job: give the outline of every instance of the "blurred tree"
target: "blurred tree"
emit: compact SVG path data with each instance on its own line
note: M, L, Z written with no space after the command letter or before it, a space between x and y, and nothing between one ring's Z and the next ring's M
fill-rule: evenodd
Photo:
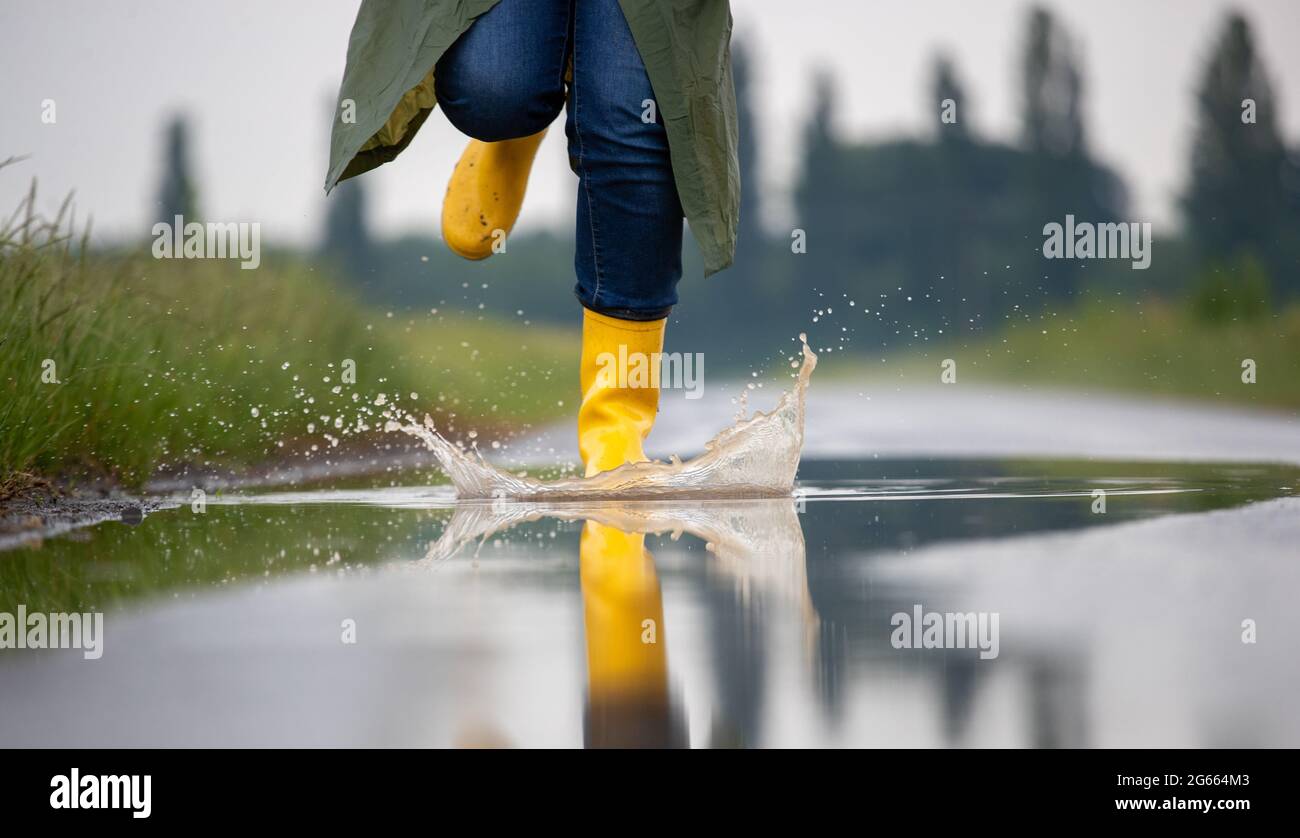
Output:
M735 261L738 273L748 273L761 257L764 235L761 219L761 198L758 179L759 147L754 107L753 68L751 51L745 42L737 40L732 44L733 74L737 106L738 128L738 162L741 184L741 201L739 209L738 245Z
M361 178L353 178L338 185L329 195L320 250L324 257L338 262L342 270L353 281L362 282L374 268L375 249L367 224L367 195Z
M1044 7L1030 9L1021 62L1022 116L1022 143L1029 156L1012 173L1019 182L1014 194L1025 230L1037 235L1048 221L1063 222L1067 213L1092 224L1120 220L1127 210L1127 192L1119 178L1093 160L1087 150L1085 125L1082 110L1083 74L1080 55L1069 34ZM1069 298L1079 290L1087 262L1039 259L1040 291L1049 299Z
M337 185L326 198L327 202L318 253L348 280L365 286L369 293L402 298L408 285L428 285L428 276L408 276L411 267L401 262L377 271L382 254L371 236L367 221L368 205L367 179L354 177ZM331 122L339 117L340 112L333 98L327 94L322 99L323 110ZM422 305L424 300L412 299L403 302L408 305ZM392 282L389 268L399 268L391 277L401 277ZM445 247L439 247L438 252L445 252ZM424 265L417 259L414 264ZM420 247L427 254L428 248Z
M935 58L932 73L931 97L938 119L935 124L938 126L937 135L940 141L968 141L971 135L968 106L964 88L960 82L954 65L948 56L941 54ZM947 106L951 102L951 112Z
M954 64L941 56L934 63L925 108L937 122L934 142L909 139L867 143L847 143L834 136L834 88L824 76L815 84L813 113L804 130L806 159L796 193L798 225L807 229L808 254L789 263L822 295L811 304L843 307L849 299L855 312L869 312L865 330L858 320L856 348L868 349L956 337L961 333L999 327L1006 318L1027 316L1077 292L1085 275L1099 271L1084 260L1045 260L1041 250L1043 225L1071 214L1095 224L1123 218L1126 194L1120 178L1087 155L1081 105L1081 71L1065 34L1044 12L1035 11L1030 19L1024 87L1027 92L1025 146L1020 148L984 141L972 132L969 104ZM944 122L942 103L947 98L956 106L956 122Z
M157 220L172 224L176 215L182 215L187 222L200 220L195 183L191 173L189 122L186 117L178 114L174 116L166 126L163 168L163 174L157 198Z
M847 282L843 235L851 234L849 229L854 222L853 196L843 188L839 146L834 135L837 90L830 74L821 70L814 77L812 85L812 109L802 132L804 158L800 178L795 190L795 224L781 245L794 257L791 266L792 281L804 287L835 288ZM791 252L797 242L800 252Z
M1300 217L1296 201L1300 180L1280 136L1274 94L1247 21L1239 14L1230 14L1209 57L1197 95L1197 123L1191 156L1189 185L1182 201L1188 229L1204 260L1225 264L1251 264L1244 255L1256 252L1264 264L1253 269L1254 283L1262 280L1255 274L1266 273L1284 281L1278 290L1300 292L1297 263L1300 258Z
M1076 52L1067 34L1045 8L1037 7L1031 10L1027 38L1022 56L1022 118L1025 146L1031 151L1063 156L1084 153L1085 135L1081 112L1082 76Z
M809 162L814 162L819 152L833 150L835 143L833 138L837 93L833 78L829 72L823 70L816 73L813 80L813 107L809 120L804 129L805 154Z

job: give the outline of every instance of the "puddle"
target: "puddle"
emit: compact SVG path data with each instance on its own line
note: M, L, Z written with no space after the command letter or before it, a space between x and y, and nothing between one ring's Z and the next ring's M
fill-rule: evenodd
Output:
M183 503L131 527L110 523L2 557L0 611L106 611L104 656L87 662L74 652L0 651L0 744L588 745L651 744L705 747L804 745L1300 745L1300 723L1290 697L1300 685L1299 622L1290 599L1300 583L1300 504L1296 470L1269 466L1195 466L1036 460L842 460L804 461L793 497L765 499L457 501L448 486L212 495L202 515ZM998 656L982 660L976 648L896 648L895 620L922 612L999 615ZM1245 620L1258 625L1258 643L1242 643ZM96 695L98 712L88 718L79 696Z

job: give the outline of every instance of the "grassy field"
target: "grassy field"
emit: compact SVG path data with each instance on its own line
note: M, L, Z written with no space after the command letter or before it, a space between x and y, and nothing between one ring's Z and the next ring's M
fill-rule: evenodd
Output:
M300 452L375 443L382 435L380 413L392 405L419 413L427 411L462 434L475 429L482 438L573 410L559 405L577 384L569 379L576 349L572 338L559 331L429 311L416 313L376 310L302 261L268 252L257 270L240 270L236 261L155 260L142 248L140 255L96 255L75 239L65 213L51 220L33 216L25 207L0 229L0 483L12 489L29 476L109 475L134 487L162 468L239 466ZM345 379L345 360L355 363L355 382Z
M1091 390L1114 390L1155 397L1174 396L1221 403L1276 408L1300 408L1300 305L1238 317L1210 320L1191 303L1093 296L1061 311L1022 317L991 337L930 347L871 364L866 373L868 380L918 384L939 384L942 360L955 360L959 384L1020 384ZM1255 383L1243 383L1243 361L1254 361Z

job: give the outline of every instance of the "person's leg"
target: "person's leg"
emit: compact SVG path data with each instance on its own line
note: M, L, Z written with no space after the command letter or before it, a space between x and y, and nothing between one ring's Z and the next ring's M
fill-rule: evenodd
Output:
M526 137L544 130L559 113L565 102L565 75L569 46L571 0L503 0L476 20L439 59L433 74L438 105L453 125L468 136L488 143Z
M569 52L571 0L503 0L472 24L442 57L435 68L435 93L451 124L473 138L457 163L444 200L441 223L444 241L452 251L468 259L483 259L493 253L512 229L520 211L533 161L546 129L565 102L565 74Z
M610 360L658 367L667 315L677 301L676 284L680 278L683 214L673 178L666 132L660 121L648 75L617 0L577 0L573 24L573 74L566 124L571 164L579 177L575 258L576 293L584 308L581 374L582 400L578 415L579 449L588 476L646 459L642 444L654 424L659 402L658 376L645 383L611 369Z
M647 72L617 0L578 0L573 23L573 80L565 123L571 163L579 178L576 257L577 295L585 308L620 319L649 321L664 318L677 301L676 286L681 274L683 215L671 167L666 130L660 118Z

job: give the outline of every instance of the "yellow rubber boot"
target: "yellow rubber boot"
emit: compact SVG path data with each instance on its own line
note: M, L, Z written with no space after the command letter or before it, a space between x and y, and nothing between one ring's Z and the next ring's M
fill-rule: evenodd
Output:
M684 722L676 717L670 699L661 592L653 556L645 549L643 533L627 533L607 525L586 521L580 538L580 572L587 654L588 699L584 734L588 747L669 747L684 743Z
M582 352L580 372L582 399L578 414L579 449L588 477L628 463L646 461L642 443L655 422L659 399L659 364L667 319L645 322L621 320L584 309Z
M454 253L471 260L481 260L493 254L493 245L511 231L520 212L530 172L539 146L546 133L545 129L535 135L497 142L471 140L454 169L443 204L441 224L444 241Z

